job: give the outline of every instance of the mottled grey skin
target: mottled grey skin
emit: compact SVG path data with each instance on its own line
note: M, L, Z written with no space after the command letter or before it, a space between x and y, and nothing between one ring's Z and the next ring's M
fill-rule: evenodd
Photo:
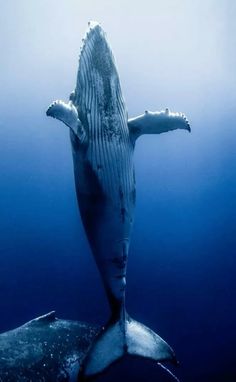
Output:
M70 129L73 156L76 190L81 217L96 262L102 278L111 308L111 319L104 332L99 337L89 353L85 367L85 375L92 375L104 369L117 359L127 353L157 360L176 360L172 349L159 336L143 325L133 320L126 314L125 301L126 272L129 246L133 223L136 190L135 183L133 157L136 139L143 134L157 134L178 129L191 130L185 115L181 113L172 113L168 110L153 113L147 111L142 115L128 120L128 116L113 55L104 32L98 23L90 24L82 45L75 91L71 94L69 104L58 100L51 105L46 114L64 122ZM112 345L114 351L109 350Z
M75 321L57 319L54 312L51 313L33 320L16 329L0 334L0 382L28 382L32 381L43 382L67 382L75 380L81 363L87 352L89 347L99 331L98 327Z

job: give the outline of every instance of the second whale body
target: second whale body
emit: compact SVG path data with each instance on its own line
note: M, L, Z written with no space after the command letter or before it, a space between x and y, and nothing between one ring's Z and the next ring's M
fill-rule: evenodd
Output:
M81 373L82 377L89 377L101 372L115 361L121 358L126 354L148 358L157 361L169 361L176 362L175 354L171 348L163 339L150 329L130 317L126 312L125 303L126 272L130 240L132 229L136 194L133 158L136 139L143 134L158 134L177 129L191 130L184 113L172 113L168 110L157 112L147 112L135 118L128 119L126 107L122 93L118 73L113 55L104 32L99 23L91 22L82 44L75 90L71 93L69 102L55 101L48 108L47 115L62 121L70 128L70 135L72 146L76 191L81 217L91 249L102 279L111 309L111 318L96 339L85 359Z

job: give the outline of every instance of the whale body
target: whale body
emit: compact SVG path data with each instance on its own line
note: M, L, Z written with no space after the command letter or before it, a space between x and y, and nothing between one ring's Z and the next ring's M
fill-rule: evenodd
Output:
M54 311L34 319L15 329L0 334L0 382L30 382L34 381L41 382L45 381L54 382L72 382L77 380L78 371L84 357L99 331L100 327L77 321L57 319Z
M90 23L82 44L75 90L71 93L69 102L55 101L48 108L47 115L60 120L69 126L73 156L75 183L80 214L91 249L102 279L111 309L111 317L104 329L98 336L85 359L81 373L81 377L89 377L101 372L114 362L127 354L144 357L158 361L171 361L176 364L175 354L169 345L159 336L150 329L130 317L127 313L125 307L126 268L133 222L136 193L133 157L136 139L143 134L158 134L177 129L182 129L190 131L190 126L184 114L180 113L172 113L168 110L157 112L146 111L141 116L129 119L121 89L120 80L113 55L104 31L97 22Z

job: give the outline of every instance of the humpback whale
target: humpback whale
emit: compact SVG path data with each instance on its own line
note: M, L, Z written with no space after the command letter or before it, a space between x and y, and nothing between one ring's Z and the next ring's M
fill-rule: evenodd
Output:
M149 328L131 318L126 311L125 304L126 272L136 195L133 157L136 141L142 134L158 134L178 129L190 131L190 125L184 114L171 112L167 109L157 112L145 111L142 115L129 119L123 97L118 73L114 58L104 30L97 22L90 22L82 44L79 60L79 65L75 89L71 94L68 102L54 101L49 107L46 114L63 122L69 127L73 158L76 193L81 217L88 240L105 288L111 311L111 317L92 345L84 361L81 373L81 377L90 377L101 372L114 362L127 354L148 358L158 362L165 361L176 363L176 358L173 350L162 338Z

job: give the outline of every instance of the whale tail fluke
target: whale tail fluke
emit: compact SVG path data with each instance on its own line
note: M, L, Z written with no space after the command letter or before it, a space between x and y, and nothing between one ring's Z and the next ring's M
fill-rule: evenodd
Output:
M110 324L101 331L89 351L82 365L79 376L79 380L84 380L89 379L97 374L101 373L107 369L112 364L120 359L127 354L134 356L153 360L157 362L169 361L176 365L178 364L174 352L168 344L158 335L153 331L144 325L128 317L124 320L119 320Z

